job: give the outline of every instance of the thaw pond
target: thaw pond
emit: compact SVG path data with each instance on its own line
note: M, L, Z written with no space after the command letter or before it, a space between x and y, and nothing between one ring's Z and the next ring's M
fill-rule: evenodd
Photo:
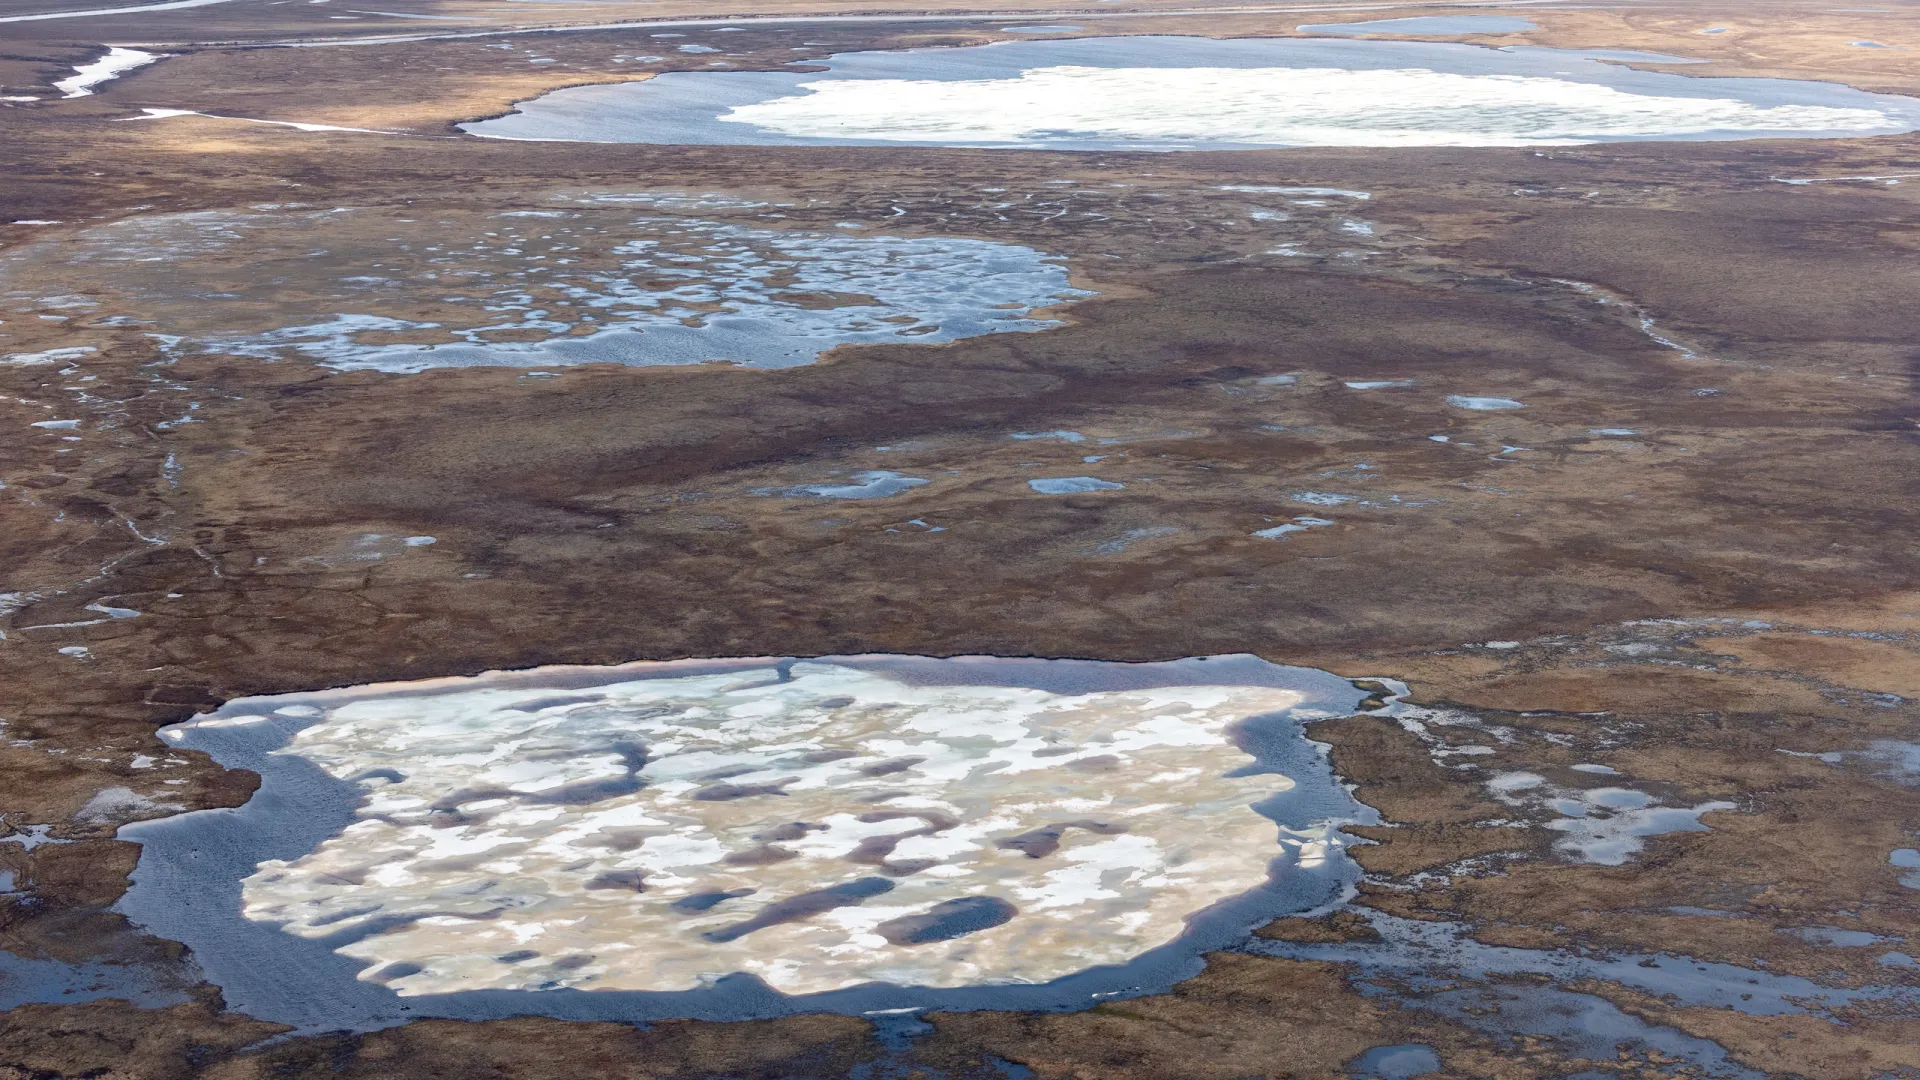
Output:
M162 732L169 741L263 776L247 805L142 823L121 830L145 846L122 911L155 933L185 942L232 1008L307 1030L374 1027L422 1016L546 1015L634 1020L679 1016L731 1019L825 1010L1084 1007L1117 994L1152 993L1200 970L1200 953L1238 943L1255 924L1338 900L1357 877L1337 825L1378 819L1344 790L1301 723L1361 708L1365 693L1343 678L1239 656L1154 663L870 656L813 660L751 659L554 668L240 700Z
M641 82L562 89L520 104L508 115L461 126L474 135L513 139L729 145L921 145L1074 150L1187 150L1301 146L1528 146L1620 141L1859 136L1911 131L1920 125L1920 101L1824 83L1760 79L1711 79L1635 70L1605 61L1676 62L1678 58L1608 51L1590 52L1374 40L1132 37L1003 42L972 47L844 54L831 57L829 72L675 72Z
M271 360L305 360L335 369L410 373L437 368L490 366L552 368L583 364L688 365L715 362L767 369L809 364L841 345L942 343L985 334L1038 331L1061 325L1047 310L1092 294L1071 286L1063 260L1027 246L961 237L896 236L852 222L830 230L782 227L791 204L758 203L713 193L594 192L556 196L541 207L487 215L416 218L408 208L257 204L244 209L130 217L0 253L0 351L56 291L91 309L103 296L130 296L151 314L154 342L172 357L209 352ZM13 364L45 364L71 358L71 348L3 354ZM713 220L703 213L717 211L750 221Z

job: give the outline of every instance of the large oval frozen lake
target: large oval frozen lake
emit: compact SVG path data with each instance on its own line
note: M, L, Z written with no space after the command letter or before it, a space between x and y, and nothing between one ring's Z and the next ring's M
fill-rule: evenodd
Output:
M1685 62L1650 54L1369 40L1143 37L1001 42L982 46L841 54L830 58L827 72L714 71L669 73L641 82L563 89L520 104L508 115L461 126L474 135L506 139L725 145L909 145L1068 150L1190 150L1320 146L1534 146L1616 141L1845 137L1907 132L1920 126L1920 101L1827 83L1743 78L1700 78L1627 68L1618 61Z

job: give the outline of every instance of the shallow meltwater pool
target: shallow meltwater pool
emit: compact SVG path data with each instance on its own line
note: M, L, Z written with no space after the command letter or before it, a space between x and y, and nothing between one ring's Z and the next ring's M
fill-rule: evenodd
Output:
M916 145L1071 150L1190 150L1304 146L1543 146L1618 141L1864 136L1910 131L1920 125L1920 101L1827 83L1741 78L1698 78L1625 68L1620 62L1688 63L1684 58L1604 50L1591 52L1374 40L1124 37L1002 42L979 46L835 55L827 72L675 72L642 82L567 88L521 103L507 116L461 125L469 134L506 139L729 145Z
M126 826L144 852L121 910L152 931L186 943L233 1008L305 1029L364 1028L424 1016L548 1015L631 1020L915 1008L1072 1008L1163 988L1198 971L1202 952L1235 944L1264 921L1340 900L1358 876L1337 826L1379 819L1349 795L1301 724L1381 704L1347 679L1239 655L1154 663L867 656L677 662L540 669L239 700L162 732L167 740L263 777L248 804Z
M840 345L943 343L986 334L1039 331L1061 325L1049 310L1092 294L1072 286L1062 259L1025 245L954 236L900 236L851 221L824 228L791 227L792 204L676 192L589 192L546 198L540 207L478 215L459 210L260 204L227 210L129 217L15 248L0 256L0 324L0 354L15 363L51 363L68 357L12 344L11 334L64 293L85 313L115 299L142 312L153 342L170 358L209 352L267 360L304 359L338 370L372 370L399 374L454 367L555 368L582 364L685 365L718 362L768 370L810 364ZM749 220L714 220L713 210Z

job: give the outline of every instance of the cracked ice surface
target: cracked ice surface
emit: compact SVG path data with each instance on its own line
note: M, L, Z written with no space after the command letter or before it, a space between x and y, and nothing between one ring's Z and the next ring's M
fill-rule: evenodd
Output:
M307 938L350 938L338 951L371 964L361 975L407 995L478 989L688 989L742 971L792 994L874 982L932 986L1048 981L1095 965L1122 963L1180 935L1189 915L1267 882L1270 861L1287 853L1303 871L1338 856L1331 824L1284 828L1250 806L1296 782L1275 773L1240 775L1254 760L1234 740L1238 721L1295 707L1303 694L1276 687L1193 685L1075 694L1002 686L921 686L839 664L801 661L790 666L617 682L569 692L563 685L465 686L435 693L401 683L340 700L282 749L365 791L350 825L301 858L264 861L244 884L245 915Z

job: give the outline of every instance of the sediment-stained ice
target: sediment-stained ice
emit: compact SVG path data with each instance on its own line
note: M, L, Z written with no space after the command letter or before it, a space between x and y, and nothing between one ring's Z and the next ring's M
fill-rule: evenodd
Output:
M369 963L361 976L408 996L480 989L689 989L744 971L787 993L823 991L875 981L934 987L1048 981L1095 965L1121 963L1179 936L1189 915L1267 882L1270 862L1290 849L1296 867L1317 866L1338 853L1331 825L1286 829L1251 806L1296 784L1284 775L1244 773L1254 758L1235 743L1240 722L1298 706L1304 695L1279 687L1187 685L1079 694L991 685L920 685L839 663L802 661L786 666L592 684L397 685L339 699L281 750L363 789L365 798L350 824L302 858L263 861L243 885L244 915L307 938L344 938L338 951ZM183 725L233 724L229 715Z

